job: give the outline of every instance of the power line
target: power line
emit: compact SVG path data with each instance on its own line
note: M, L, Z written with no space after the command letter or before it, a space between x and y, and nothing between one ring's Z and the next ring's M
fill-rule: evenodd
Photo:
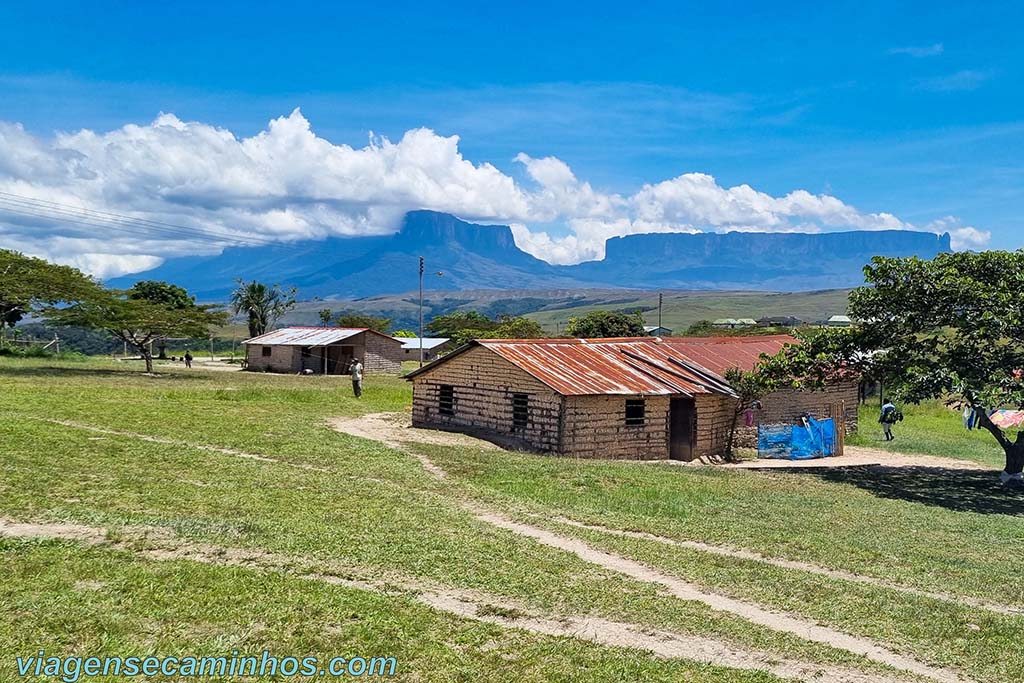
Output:
M260 246L271 244L272 240L257 237L232 234L209 229L194 228L150 219L139 218L117 213L82 208L56 202L28 197L0 191L0 210L15 214L83 225L91 227L100 227L144 237L161 236L183 238L196 238L208 240L215 240L251 246Z

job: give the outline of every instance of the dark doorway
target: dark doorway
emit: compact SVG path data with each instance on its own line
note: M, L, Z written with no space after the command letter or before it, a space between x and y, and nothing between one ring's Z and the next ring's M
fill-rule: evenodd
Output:
M693 459L696 442L696 414L695 403L692 398L672 398L670 405L669 449L671 459L688 461Z

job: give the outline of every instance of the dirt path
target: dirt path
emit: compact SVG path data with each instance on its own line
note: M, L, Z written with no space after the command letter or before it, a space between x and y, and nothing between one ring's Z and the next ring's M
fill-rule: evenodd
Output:
M929 666L914 659L887 649L869 640L844 633L795 616L765 609L759 606L705 590L675 577L667 575L633 560L597 549L580 540L517 521L496 512L482 509L466 502L457 502L480 521L535 540L540 543L575 555L583 560L640 581L658 585L680 599L700 602L716 610L730 613L770 629L792 634L807 640L846 650L880 663L943 683L963 683L967 680L952 671ZM379 414L358 418L347 418L331 423L335 428L360 437L378 440L397 448L405 441L419 441L418 437L401 439L395 427L385 426L389 423L401 425L398 419ZM428 470L443 478L445 472L423 455L415 455ZM409 428L409 432L425 431ZM383 425L384 432L375 432Z
M769 672L783 679L804 681L825 680L836 683L902 683L907 679L876 673L866 673L840 666L813 664L754 650L739 649L734 644L703 637L677 634L599 618L561 616L553 618L529 614L524 608L497 597L478 592L439 588L405 578L392 576L376 581L349 578L335 573L311 572L294 568L317 563L307 558L288 557L252 550L186 542L168 535L166 530L141 527L127 527L118 534L126 540L110 541L105 529L67 524L18 522L0 518L0 537L23 538L54 538L130 551L155 561L186 560L221 566L238 566L286 573L303 579L391 595L405 595L436 610L460 617L549 636L575 638L606 646L632 648L649 652L660 658L684 659L738 669ZM345 573L372 577L375 571L346 568Z
M190 448L209 452L213 452L266 463L278 464L299 469L321 472L326 472L330 470L310 465L289 462L267 456L249 453L232 449L202 444L198 444L167 438L127 431L110 429L71 421L49 418L28 417L28 419L34 419L71 428L89 431L95 433L132 438L152 443Z
M1006 615L1024 615L1024 609L990 602L984 600L938 592L934 592L903 585L877 578L829 568L807 562L770 557L752 551L708 544L697 541L679 540L648 533L624 530L589 524L563 517L555 517L554 521L567 525L617 536L653 541L659 543L737 559L759 562L782 568L812 573L830 578L870 585L908 594L951 603L964 607L979 608Z
M800 468L827 468L871 465L890 468L923 467L944 469L997 470L991 466L976 462L923 454L915 454L897 453L869 447L845 446L843 456L805 460L762 459L745 461L733 464L722 464L717 466L728 468L743 469Z

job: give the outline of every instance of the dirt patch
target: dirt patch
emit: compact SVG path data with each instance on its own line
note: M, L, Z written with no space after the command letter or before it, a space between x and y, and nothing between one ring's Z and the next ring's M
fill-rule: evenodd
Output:
M252 550L173 541L162 529L150 534L144 528L135 527L124 530L137 535L131 541L109 542L112 547L131 550L149 559L161 561L186 560L215 565L240 566L290 573L300 578L351 588L389 594L404 592L412 599L439 611L464 618L549 636L575 638L606 646L632 648L649 652L660 658L683 659L732 668L768 672L784 679L803 680L826 680L836 683L896 683L906 680L899 677L865 673L840 666L812 664L753 650L744 650L731 643L702 637L653 630L632 624L590 617L561 616L552 618L532 614L522 607L497 597L476 592L440 588L405 579L391 577L382 583L331 574L289 571L289 568L311 563L307 558L292 558ZM0 520L0 535L36 538L58 538L96 544L109 536L103 529L61 524L33 524ZM80 581L75 584L77 590L100 590L106 586L102 582ZM150 539L161 539L164 547L148 547L141 544Z
M402 444L410 442L446 446L458 446L494 450L500 450L499 445L461 433L415 428L411 426L411 417L405 413L377 413L353 417L341 417L332 419L329 423L332 428L348 434L384 443L396 449Z
M741 469L803 468L825 468L859 466L873 466L899 468L912 467L926 467L950 469L968 469L972 470L987 469L996 469L976 462L923 454L912 454L898 453L867 447L845 446L843 456L805 460L761 459L744 461L739 463L728 463L717 465L724 468ZM697 462L693 464L708 464Z
M930 591L902 585L877 578L829 568L807 562L770 557L746 550L709 544L697 541L679 540L648 533L617 529L597 525L593 525L558 516L554 521L571 526L619 536L653 541L659 543L732 558L763 563L782 568L812 573L834 579L866 584L908 594L951 603L959 606L983 609L1001 614L1012 615L1024 614L1024 608L1013 607L968 597Z
M0 519L0 536L19 538L50 539L56 539L76 541L91 544L97 544L106 542L106 533L101 529L72 524L58 523L31 523Z

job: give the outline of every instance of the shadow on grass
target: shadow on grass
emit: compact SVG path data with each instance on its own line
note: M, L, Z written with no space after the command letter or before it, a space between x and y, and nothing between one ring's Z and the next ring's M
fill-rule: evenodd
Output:
M196 373L176 372L159 372L149 375L141 368L112 369L108 368L53 366L36 366L28 367L6 366L0 360L0 376L23 377L77 377L88 378L111 377L126 378L135 377L159 380L194 380L208 378L208 373L201 371Z
M942 507L950 510L1024 517L1024 491L1009 489L1000 483L997 472L992 470L954 469L935 467L896 467L880 465L863 465L857 466L826 468L777 468L769 471L816 477L825 481L853 485L879 497Z

